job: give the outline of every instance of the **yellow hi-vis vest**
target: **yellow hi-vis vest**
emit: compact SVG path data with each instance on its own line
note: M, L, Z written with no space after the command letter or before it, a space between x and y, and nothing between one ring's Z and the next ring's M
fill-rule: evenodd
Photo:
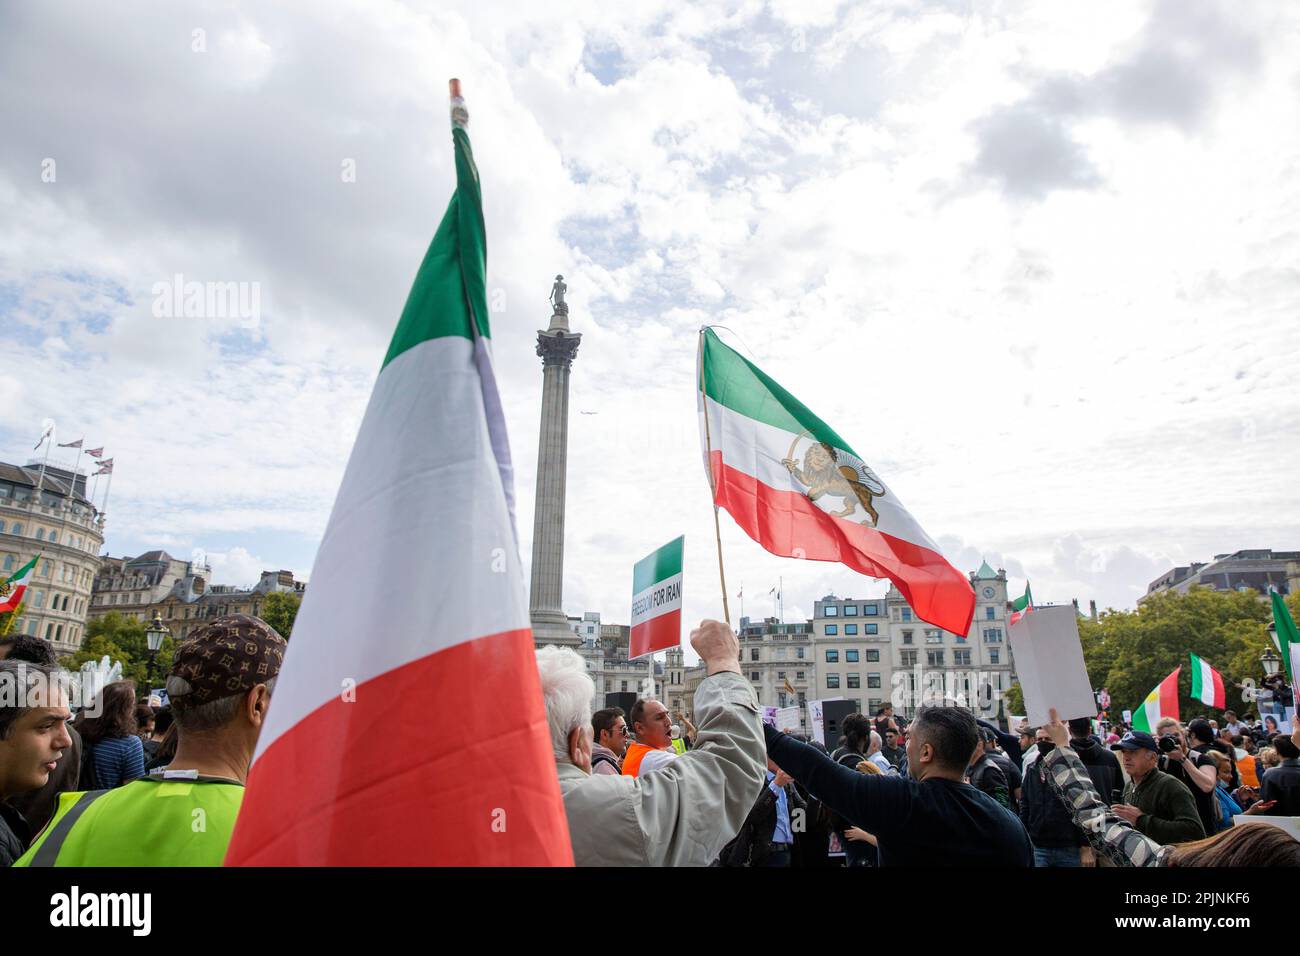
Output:
M245 790L242 784L225 778L150 775L112 790L62 793L54 817L14 867L79 866L222 866Z

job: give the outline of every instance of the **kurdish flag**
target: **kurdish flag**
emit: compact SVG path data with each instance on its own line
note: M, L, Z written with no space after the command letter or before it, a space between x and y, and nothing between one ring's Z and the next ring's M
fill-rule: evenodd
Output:
M709 327L701 331L698 381L702 437L715 505L725 508L745 532L770 552L781 556L840 562L863 574L892 581L921 619L958 635L968 634L976 598L967 577L951 566L901 502L845 440L780 385L717 338Z
M1012 602L1012 614L1009 621L1009 625L1015 624L1023 617L1034 610L1034 606L1029 583L1027 580L1024 595Z
M0 583L0 613L9 613L15 611L22 604L28 581L33 574L36 566L41 556L37 555L8 579Z
M629 659L635 659L653 652L679 646L681 636L683 535L635 563L633 574L633 593L629 639Z
M1209 706L1220 709L1226 708L1226 696L1222 676L1205 661L1189 651L1191 661L1192 683L1191 696Z
M1165 717L1171 717L1175 720L1179 720L1178 693L1178 677L1182 667L1178 667L1149 693L1141 706L1133 712L1132 729L1153 733L1158 721Z
M512 511L510 462L505 427L492 369L485 284L486 244L478 174L466 130L468 116L453 80L452 120L457 189L422 262L374 388L329 520L258 746L226 865L572 865L572 854L536 665Z

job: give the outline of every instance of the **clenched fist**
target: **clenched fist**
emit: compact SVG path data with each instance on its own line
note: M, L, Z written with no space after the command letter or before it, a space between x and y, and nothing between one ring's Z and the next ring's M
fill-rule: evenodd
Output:
M739 644L736 636L728 625L720 621L705 619L690 635L690 641L693 648L705 664L709 676L724 671L740 673L739 662Z

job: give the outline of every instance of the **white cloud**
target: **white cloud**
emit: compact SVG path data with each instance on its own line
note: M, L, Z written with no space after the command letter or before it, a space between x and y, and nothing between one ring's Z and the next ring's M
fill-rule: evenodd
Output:
M1291 487L1300 414L1289 356L1300 350L1300 278L1296 10L1252 6L1181 15L1181 5L1110 3L1079 10L1033 4L703 4L431 6L357 2L222 10L175 5L107 20L76 4L26 7L0 38L0 217L0 315L12 331L0 380L0 440L20 459L33 423L46 416L102 439L118 458L109 540L252 541L269 566L282 564L270 542L319 537L392 325L452 187L444 80L463 78L485 198L496 355L517 468L521 541L528 558L541 372L532 343L554 273L566 274L574 328L585 336L572 377L566 604L626 619L631 562L676 533L688 534L687 617L718 613L713 526L697 445L693 391L695 331L706 320L733 328L753 358L864 452L964 571L984 554L1031 578L1041 599L1127 603L1153 564L1248 546L1290 547L1300 532ZM885 587L835 567L773 559L723 519L729 590L757 594L786 579L786 616L806 614L821 593L882 595ZM151 316L152 285L180 272L195 280L261 282L270 304L256 329ZM1204 56L1208 69L1184 90L1132 89L1143 65ZM191 30L208 30L208 53L191 52ZM57 159L57 182L41 182L44 158ZM355 160L356 183L341 180L344 160Z

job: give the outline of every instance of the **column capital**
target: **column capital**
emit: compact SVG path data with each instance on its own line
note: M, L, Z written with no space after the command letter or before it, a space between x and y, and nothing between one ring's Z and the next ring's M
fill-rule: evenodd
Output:
M538 331L536 354L542 358L544 367L555 365L569 367L574 360L580 344L581 333L569 333L559 330Z

